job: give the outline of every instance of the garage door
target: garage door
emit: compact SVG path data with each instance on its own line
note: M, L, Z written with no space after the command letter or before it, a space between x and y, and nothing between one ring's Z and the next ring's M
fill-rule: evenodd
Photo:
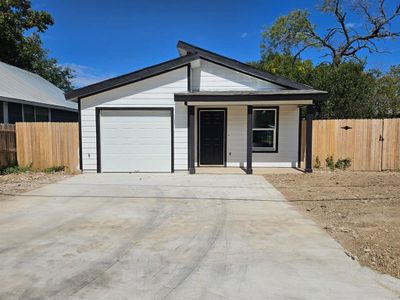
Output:
M101 110L100 115L101 162L101 172L171 172L171 110Z

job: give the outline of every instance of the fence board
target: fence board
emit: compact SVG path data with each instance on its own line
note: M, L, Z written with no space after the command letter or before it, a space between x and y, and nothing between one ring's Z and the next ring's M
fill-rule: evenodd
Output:
M49 122L45 123L16 123L16 130L17 152L18 164L21 166L26 166L31 164L33 168L43 169L56 166L65 166L69 172L74 173L79 170L79 142L78 123L54 123Z
M15 129L15 125L9 124L0 124L0 169L10 166L17 165L16 140Z
M313 120L313 165L318 155L323 167L325 164L325 159L329 156L333 156L335 160L342 158L350 158L352 162L351 170L373 171L388 170L396 170L400 169L400 119L367 119L355 120L350 119L346 120ZM304 168L305 154L305 131L306 123L302 120L302 126L300 166ZM348 126L348 131L344 128Z
M382 160L382 170L400 170L400 119L383 119L383 145L382 149L383 153Z

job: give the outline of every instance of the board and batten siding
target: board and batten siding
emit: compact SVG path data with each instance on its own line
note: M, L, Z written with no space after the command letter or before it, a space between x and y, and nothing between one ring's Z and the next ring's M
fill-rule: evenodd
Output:
M81 99L81 117L82 139L82 155L83 171L97 171L96 135L96 130L95 113L96 107L124 107L128 108L143 107L174 107L174 164L175 170L187 170L187 107L182 103L174 103L174 93L187 92L187 67L183 67L178 69L165 73L137 82Z
M297 167L298 155L298 137L299 115L299 109L297 105L279 105L279 121L278 144L278 153L253 153L253 167ZM226 161L228 167L246 167L247 157L247 106L227 106L227 138ZM196 166L197 164L197 129L195 138L196 148ZM196 114L196 127L197 125L197 112Z
M240 91L259 90L273 90L282 89L282 87L267 81L259 79L249 75L209 62L205 60L200 60L200 67L192 69L192 89L195 91L235 91L242 90Z

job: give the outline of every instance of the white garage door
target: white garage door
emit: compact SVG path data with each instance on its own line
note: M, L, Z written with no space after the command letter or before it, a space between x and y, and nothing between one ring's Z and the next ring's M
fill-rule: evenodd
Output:
M101 163L101 172L171 172L171 112L168 110L102 110L100 114Z

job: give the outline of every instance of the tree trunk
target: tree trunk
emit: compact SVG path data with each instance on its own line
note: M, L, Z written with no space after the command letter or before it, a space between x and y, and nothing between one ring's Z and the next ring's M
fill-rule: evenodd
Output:
M333 57L333 66L336 67L340 65L342 61L342 56L339 54L335 54Z

